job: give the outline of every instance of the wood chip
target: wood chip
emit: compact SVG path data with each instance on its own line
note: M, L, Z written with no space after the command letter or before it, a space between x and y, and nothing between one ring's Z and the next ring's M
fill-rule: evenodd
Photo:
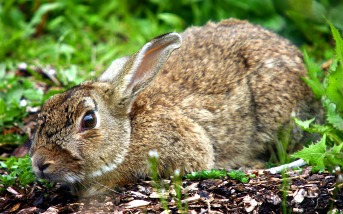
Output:
M292 203L300 204L304 199L306 194L306 193L305 189L300 189L294 193L293 197L294 197L292 201Z
M134 200L128 203L123 205L124 207L128 209L133 208L144 206L146 206L150 204L152 202L141 200Z
M248 212L248 213L253 211L259 204L256 200L252 198L248 195L243 198L243 202L245 207L245 211Z
M41 214L55 214L59 213L59 210L57 208L53 207L49 207L46 211Z
M30 208L26 208L21 210L16 214L28 214L33 213L31 214L37 213L35 212L39 209L36 207L28 207Z
M7 191L15 195L21 195L21 194L11 187L9 187L8 186Z
M147 198L149 197L141 193L133 191L129 191L130 195L131 193L133 197L134 196L136 198Z
M184 200L181 200L182 203L188 203L197 201L201 199L201 198L199 194L197 194L192 197L188 198Z

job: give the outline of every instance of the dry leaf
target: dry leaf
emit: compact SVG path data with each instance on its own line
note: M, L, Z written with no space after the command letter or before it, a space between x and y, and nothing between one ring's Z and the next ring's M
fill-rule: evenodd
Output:
M17 203L17 204L13 206L10 210L10 212L14 212L18 210L21 204L22 203Z

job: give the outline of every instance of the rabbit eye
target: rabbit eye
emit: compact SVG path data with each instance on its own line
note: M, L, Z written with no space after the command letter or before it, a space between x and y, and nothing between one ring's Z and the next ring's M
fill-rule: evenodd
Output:
M82 129L91 129L95 127L97 123L97 119L94 111L87 111L82 120Z

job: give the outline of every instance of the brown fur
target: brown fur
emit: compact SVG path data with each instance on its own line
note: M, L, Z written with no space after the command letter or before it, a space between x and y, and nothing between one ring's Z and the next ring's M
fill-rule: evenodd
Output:
M49 99L44 105L39 121L40 125L35 136L30 153L36 173L41 177L74 185L80 183L92 188L98 184L110 186L126 183L149 174L148 152L155 150L159 153L159 174L165 175L178 169L188 172L206 169L227 167L232 168L242 167L257 168L263 167L268 145L275 145L280 128L288 126L292 111L301 118L307 118L311 115L313 98L311 91L299 77L307 75L300 51L287 40L267 30L244 21L229 19L216 24L210 23L203 27L191 27L181 34L184 45L170 54L181 42L177 34L170 34L159 37L146 45L132 57L119 59L96 81L89 81L62 94ZM79 130L82 117L86 111L95 109L99 113L100 126L86 131ZM297 129L293 140L298 143L304 140L302 133Z

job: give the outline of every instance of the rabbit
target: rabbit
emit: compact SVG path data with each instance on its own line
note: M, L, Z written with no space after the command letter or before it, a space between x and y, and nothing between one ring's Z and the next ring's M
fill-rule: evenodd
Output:
M96 80L87 81L47 100L43 106L37 120L38 124L29 153L31 157L33 169L38 177L66 184L80 191L84 189L95 192L101 192L100 188L124 185L150 175L149 152L156 151L158 155L158 175L167 176L178 169L185 173L216 168L263 168L268 156L268 148L275 146L280 130L289 126L291 115L301 118L309 118L317 108L311 90L300 78L307 75L302 54L291 42L266 29L243 20L227 19L218 23L208 22L204 27L191 27L182 33L169 33L155 38L147 43L132 56L123 57L113 61L109 68ZM292 140L299 145L305 136L298 127L293 127Z

